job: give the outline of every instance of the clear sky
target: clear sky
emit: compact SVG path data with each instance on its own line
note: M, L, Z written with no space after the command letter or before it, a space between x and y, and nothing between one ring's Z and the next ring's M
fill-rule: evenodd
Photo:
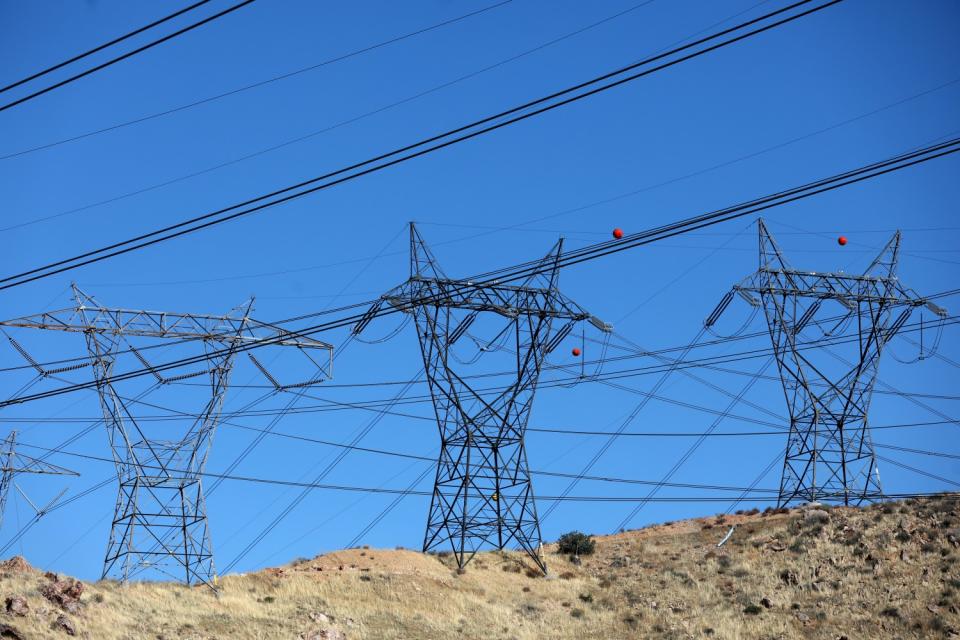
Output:
M255 294L255 318L272 321L373 298L407 278L406 223L415 219L448 275L464 276L542 256L561 234L571 249L609 238L611 228L636 231L773 192L933 142L960 130L960 5L950 0L849 0L809 18L524 123L252 217L0 294L0 316L6 318L70 306L71 280L107 306L221 314ZM0 114L0 233L0 273L10 274L203 212L351 163L619 67L724 23L738 22L784 3L769 1L540 2L517 0L451 25L275 83L156 119L24 154L20 152L172 108L348 53L487 6L473 1L327 3L261 0L192 33ZM896 229L904 230L900 278L923 295L954 289L960 276L959 159L954 156L769 211L765 219L794 265L819 270L860 271ZM647 350L687 344L729 287L756 269L756 228L744 219L571 268L559 280L565 293ZM172 5L140 2L0 2L0 84L4 85L172 11ZM316 490L234 568L248 570L346 546L391 500L391 496ZM116 493L111 485L43 518L9 553L22 551L34 565L89 578L98 578ZM389 399L398 388L334 386L411 379L421 367L415 333L409 325L384 344L351 344L335 362L335 379L302 406ZM209 498L208 511L218 567L225 567L298 490L228 481ZM538 392L530 426L591 430L615 430L642 398L631 391L587 382L570 387L547 385ZM674 482L747 486L785 445L781 436L709 438L674 476ZM938 357L911 364L918 348L903 339L893 340L880 368L881 390L956 395L960 349L955 326L945 328ZM25 444L57 446L100 416L96 396L90 391L0 410L0 434L17 427ZM281 480L311 480L340 450L287 438L268 436L235 473ZM693 438L624 437L594 467L592 474L657 481L687 449ZM353 451L325 478L328 483L405 488L428 464ZM532 469L577 473L604 438L530 432L527 444ZM362 441L368 447L432 456L438 444L435 424L417 417L386 415ZM287 415L274 428L285 433L347 443L376 413L342 410ZM574 528L605 534L618 526L632 504L564 503L542 523L546 540ZM960 401L876 394L870 411L875 425L960 418ZM408 497L361 541L374 546L420 547L428 498ZM66 485L69 497L113 474L112 464L62 456L50 460L82 472L82 478L22 477L17 481L34 502L46 502ZM783 422L787 409L777 380L760 380L718 431L763 431L751 418ZM628 430L703 432L717 415L657 399L648 403ZM960 454L956 424L877 431L877 443ZM234 425L265 428L272 417L240 417L218 430L207 470L220 472L257 434ZM673 376L658 392L662 396L716 411L727 406L725 395L685 376ZM83 356L83 337L20 332L15 336L39 359ZM631 526L723 511L728 504L652 503L638 513ZM884 487L889 493L956 489L951 485L881 462ZM236 410L257 397L264 380L246 361L237 365L225 410ZM938 475L958 478L957 460L879 449L882 455ZM359 117L516 56L622 12L607 22L505 64L367 117ZM572 493L584 496L645 496L644 486L583 481ZM0 532L1 545L29 518L30 506L13 491ZM101 425L66 448L74 453L110 455ZM746 376L698 370L703 379L734 394L746 384ZM29 371L0 372L0 395L9 396L30 379ZM719 345L713 355L769 346L761 339ZM649 391L658 378L650 374L617 381L632 390ZM557 495L565 479L536 477L537 494ZM199 397L186 390L166 403L196 411ZM429 403L410 402L397 410L422 418L433 415ZM721 329L732 332L747 313L743 304L732 308ZM368 329L370 339L391 333L396 320L380 319ZM0 367L24 364L9 344L2 344ZM575 366L571 338L550 362ZM607 370L653 365L644 358L607 364ZM765 363L755 358L732 366L752 375ZM704 491L668 489L661 496L704 496ZM757 486L777 487L779 466ZM320 337L338 345L347 337L340 331ZM957 297L939 302L956 314Z

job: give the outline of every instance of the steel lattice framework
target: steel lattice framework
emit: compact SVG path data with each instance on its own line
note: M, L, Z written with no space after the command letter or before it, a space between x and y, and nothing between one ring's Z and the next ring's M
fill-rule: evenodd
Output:
M61 475L78 476L78 473L23 454L16 450L16 443L17 431L11 431L3 442L2 461L0 468L0 525L2 523L10 488L16 475L22 474Z
M220 416L235 356L239 350L266 344L306 349L319 349L326 353L314 382L330 375L332 363L332 346L252 319L252 299L223 316L216 316L106 308L74 286L76 307L0 322L0 325L79 333L84 335L119 481L119 489L102 577L118 577L125 581L141 571L151 568L190 584L203 583L213 587L215 573L201 478ZM200 412L185 413L187 427L178 430L165 425L162 434L149 433L137 419L132 408L133 401L119 390L115 363L120 354L133 354L141 365L152 373L159 388L190 378L206 377L210 392ZM134 343L135 338L167 339L180 345L203 345L202 368L168 376L151 365ZM251 360L275 386L276 381L251 354ZM34 362L17 343L13 343L29 361Z
M429 551L449 545L461 570L481 547L503 548L515 543L546 573L546 564L540 552L541 535L524 441L539 375L546 355L560 344L578 322L588 321L607 333L613 328L592 316L557 290L562 240L535 266L533 275L518 285L450 279L445 275L414 225L410 225L410 279L385 295L353 328L357 334L388 305L413 315L442 442L422 550ZM482 355L483 347L472 362L458 360L452 349L481 320L492 316L498 329L497 340L515 363L516 376L500 392L481 392L469 383L464 370Z
M737 294L764 312L790 415L790 426L779 493L779 506L801 501L861 504L883 497L874 449L868 426L868 412L882 350L918 306L925 306L942 318L947 312L900 283L896 273L901 236L898 230L862 275L800 271L789 265L761 219L759 223L759 270L731 290L707 321L709 327ZM832 317L823 336L835 335L854 324L856 337L850 359L834 357L832 366L823 357L824 350L814 341L801 340L801 331L822 329L826 320L813 321L827 300L839 305L841 315Z

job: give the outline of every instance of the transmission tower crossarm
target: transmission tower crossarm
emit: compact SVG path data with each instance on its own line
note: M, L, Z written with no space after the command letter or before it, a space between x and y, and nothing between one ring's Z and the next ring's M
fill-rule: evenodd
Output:
M98 307L79 306L1 321L0 326L49 330L79 333L99 333L122 334L133 337L169 338L189 340L202 340L241 345L265 342L282 346L291 346L308 349L321 349L332 351L331 344L276 327L253 319L228 315L222 316Z
M926 306L939 315L946 315L946 311L938 306L930 307L930 302L902 285L897 280L854 274L809 272L790 269L775 270L767 268L762 269L739 285L735 286L734 290L748 294L758 294L796 296L837 300L846 306L858 303L881 303L886 305L907 306Z
M78 472L46 462L21 453L16 450L16 442L17 432L12 430L4 441L4 450L0 459L0 473L7 474L29 473L34 474L81 476Z

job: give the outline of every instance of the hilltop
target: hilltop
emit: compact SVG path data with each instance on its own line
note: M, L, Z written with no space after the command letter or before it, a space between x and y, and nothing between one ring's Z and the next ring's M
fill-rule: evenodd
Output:
M538 577L519 553L480 553L461 575L450 557L399 549L349 549L254 573L225 577L219 598L203 587L191 588L169 583L143 583L123 586L111 581L83 583L35 570L19 557L0 564L0 594L8 603L0 618L0 638L68 638L72 628L77 637L104 639L242 639L517 638L754 638L771 639L960 638L960 528L960 499L946 496L854 508L808 508L693 519L597 538L596 553L575 563L546 544L552 578ZM735 531L723 548L715 546L734 524Z

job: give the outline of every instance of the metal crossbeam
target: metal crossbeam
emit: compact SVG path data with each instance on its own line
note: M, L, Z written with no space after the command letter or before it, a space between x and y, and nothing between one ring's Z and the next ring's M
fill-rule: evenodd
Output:
M220 316L106 308L98 306L89 298L77 290L81 299L76 306L8 320L0 321L1 326L70 332L111 334L132 337L173 338L184 340L208 340L226 344L251 344L269 341L280 346L292 346L302 348L331 350L333 345L249 318L228 315Z
M558 260L563 245L560 241L536 267L528 280L518 285L450 279L444 274L414 225L410 225L411 274L407 282L386 294L354 327L354 333L361 333L385 303L413 315L442 442L423 546L424 552L448 546L455 555L462 570L482 547L505 548L516 543L546 573L546 564L540 552L540 531L524 440L536 387L545 356L570 332L573 324L586 320L605 331L612 330L557 290ZM478 360L490 347L481 347L474 361L458 364L453 348L481 318L491 319L497 328L495 342L510 343L509 353L515 353L516 378L500 392L481 392L469 384L464 370Z

